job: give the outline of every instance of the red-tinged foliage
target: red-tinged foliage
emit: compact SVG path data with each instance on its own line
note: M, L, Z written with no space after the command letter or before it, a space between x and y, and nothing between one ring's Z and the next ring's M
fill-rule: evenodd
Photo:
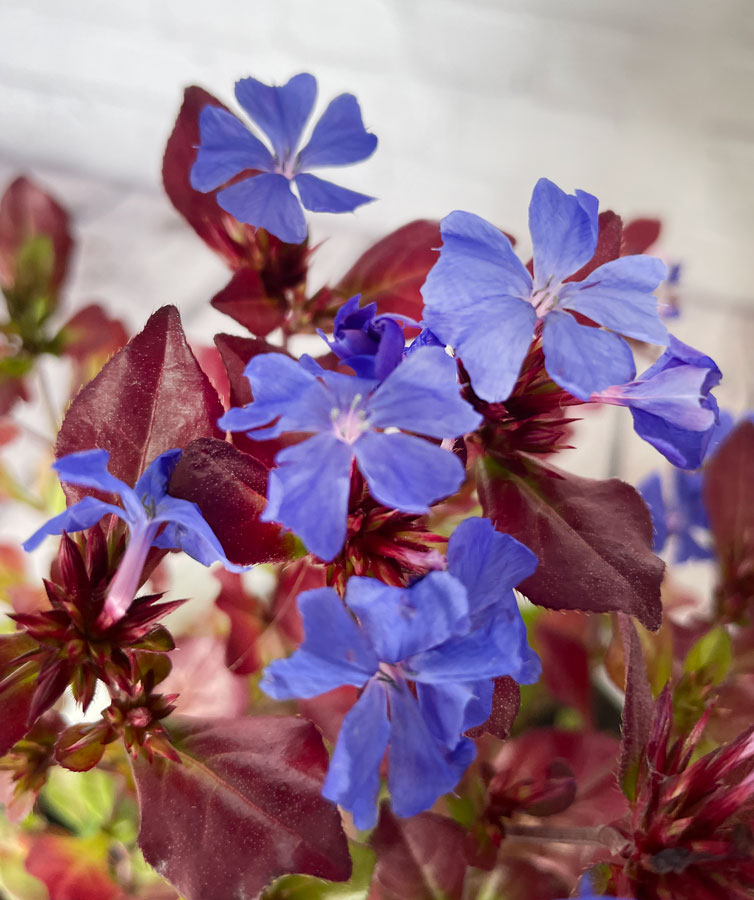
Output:
M225 409L230 407L230 384L223 360L217 348L213 346L200 346L192 345L192 350L202 370L206 374L217 393Z
M489 719L481 725L471 729L467 733L468 737L477 738L484 734L489 734L499 739L503 740L508 737L520 707L521 699L519 685L509 676L503 676L495 679L491 714Z
M312 698L299 700L298 705L302 714L316 725L327 740L333 743L337 740L344 718L356 702L359 692L357 688L349 685L345 685Z
M5 815L12 822L20 822L31 809L40 790L44 786L49 768L54 764L54 747L59 734L65 727L65 720L55 711L51 710L40 717L24 738L17 742L5 756L0 758L0 774L5 773L9 776L11 790L6 797L0 797L0 803L5 804Z
M63 343L61 352L79 363L85 363L92 356L104 362L128 342L128 334L121 320L110 317L99 304L90 304L77 311L62 328Z
M243 715L249 704L248 681L228 669L225 663L225 647L222 638L209 634L178 637L175 649L170 656L172 667L168 676L161 684L161 690L176 695L174 705L177 713L192 716L233 717Z
M624 225L622 239L621 256L645 253L659 238L662 227L661 221L654 218L637 218Z
M720 581L716 593L718 613L727 620L750 622L754 613L754 423L745 420L735 428L705 466L704 489L704 500L716 546L720 573Z
M290 539L284 536L277 524L260 522L259 517L266 503L267 468L257 460L238 450L229 443L211 438L202 438L189 444L184 451L172 475L168 492L173 496L194 502L222 544L228 558L241 565L281 561L287 558Z
M567 281L582 281L598 267L621 256L621 245L623 229L621 217L612 211L608 210L599 214L598 221L598 239L594 254L591 260L575 273L565 280Z
M165 450L185 447L197 437L222 437L216 423L223 410L217 394L191 352L182 329L179 314L175 307L165 306L150 317L144 329L111 359L94 379L80 391L67 411L56 442L56 456L95 447L110 451L110 472L132 486L149 463ZM71 485L63 485L69 502L77 501L94 490Z
M551 860L542 860L540 865L533 861L505 855L507 846L503 845L503 854L495 871L498 877L496 898L505 898L505 900L562 900L569 895L572 881L562 877L554 868Z
M49 900L126 900L126 895L110 876L108 870L107 842L100 837L86 838L52 834L43 834L34 838L25 863L28 872L43 882L49 893Z
M381 313L396 313L408 316L418 321L422 319L423 302L420 291L429 271L437 260L442 241L438 222L427 220L416 220L402 227L383 238L364 253L340 281L333 291L343 299L361 293L363 305L370 302L376 302Z
M218 608L227 615L230 621L230 629L225 650L225 662L228 669L238 675L248 675L260 670L263 664L256 645L258 639L265 627L264 608L259 599L245 589L241 575L223 569L214 573L221 585L221 589L215 601Z
M0 726L0 757L8 752L15 743L25 736L33 723L30 719L30 715L37 691L37 678L39 666L32 655L38 648L37 642L22 632L6 635L0 635ZM65 688L64 683L59 692L47 705L49 707Z
M229 316L259 337L264 337L284 323L288 308L283 296L268 296L260 272L251 268L242 268L237 271L226 286L212 298L211 303L214 308Z
M377 859L368 895L370 900L460 900L467 868L464 850L465 832L456 822L432 813L422 813L408 819L395 818L387 804L382 804L377 826L370 838L370 846L376 851Z
M141 813L140 845L148 862L173 883L187 900L223 900L254 897L274 878L285 873L302 873L339 881L350 878L351 862L337 809L320 795L329 757L314 725L296 717L261 717L205 720L177 717L168 721L169 734L181 763L156 758L152 764L140 758L133 763Z
M57 293L67 273L73 244L68 214L53 198L29 179L22 176L11 183L0 201L0 285L4 289L15 287L19 274L17 266L19 253L27 242L35 238L47 238L51 241L53 254L52 266L47 287L53 295Z
M628 799L635 801L639 774L650 731L654 707L654 702L651 691L639 636L633 623L627 616L618 613L618 622L624 650L625 668L625 699L622 716L621 743L621 755L619 769L619 782Z
M616 479L600 481L578 477L524 456L498 460L487 458L479 465L478 491L484 514L492 520L499 531L510 534L528 546L539 558L537 571L520 585L520 589L532 602L553 609L575 609L593 612L620 611L633 615L649 629L656 630L661 622L660 592L664 563L651 552L652 524L646 507L635 489Z
M532 639L542 663L542 680L550 693L558 702L578 710L587 724L592 724L592 690L587 642L588 617L576 612L545 612L537 618L531 631Z
M278 582L272 601L272 613L277 627L293 644L300 644L304 638L303 625L296 600L301 592L325 586L327 582L327 575L325 567L313 562L311 557L304 557L293 562L284 564L278 574Z

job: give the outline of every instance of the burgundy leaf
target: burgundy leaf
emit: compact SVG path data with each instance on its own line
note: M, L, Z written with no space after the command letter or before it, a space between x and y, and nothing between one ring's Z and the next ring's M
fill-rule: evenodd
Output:
M4 288L12 287L16 280L18 254L26 242L34 238L44 236L51 240L54 257L49 286L52 293L56 294L66 276L73 244L68 213L48 194L26 177L19 177L11 183L0 201L0 285Z
M378 824L370 839L370 844L377 854L368 900L460 900L467 866L464 851L465 833L459 824L447 818L428 812L406 819L395 818L387 804L382 804Z
M211 301L212 306L219 311L231 317L257 336L264 337L282 324L287 314L287 305L282 297L272 297L268 296L260 274L257 270L250 268L241 268L233 276L230 281Z
M361 292L363 305L375 301L381 313L399 313L421 321L423 305L420 289L429 271L437 260L441 243L440 227L438 222L427 220L416 220L389 234L366 251L341 280L334 291L344 299Z
M226 667L238 675L248 675L260 670L264 664L255 645L264 627L263 616L263 606L258 598L246 590L241 575L223 570L219 570L215 574L221 585L221 590L215 601L217 607L230 618L230 632L227 639L225 657Z
M600 481L579 477L519 455L498 462L488 457L481 465L478 489L484 514L492 520L499 531L510 534L528 546L539 558L537 571L521 584L520 590L535 603L553 609L578 609L591 612L622 611L633 615L649 629L656 630L661 622L660 587L665 564L651 552L652 528L649 512L635 489L617 479Z
M141 812L140 845L148 862L180 890L187 900L225 900L255 897L274 878L285 873L304 873L342 882L350 877L351 862L338 810L320 795L329 757L317 730L310 722L294 717L262 716L237 719L196 719L177 717L166 720L170 738L180 757L180 764L158 757L151 764L141 756L133 764Z
M19 665L16 661L18 657L38 648L38 643L22 632L0 636L0 723L0 756L4 755L19 740L28 732L33 722L28 720L35 696L38 667L33 663Z
M599 227L597 244L592 259L574 274L568 277L565 281L582 281L598 267L619 257L621 252L622 219L612 211L608 210L600 213L598 219Z
M503 676L495 679L491 714L489 719L481 725L471 729L466 733L470 737L475 738L487 733L502 740L508 737L520 707L521 698L518 684L509 676Z
M739 424L710 459L704 470L704 500L717 547L721 556L730 554L734 557L754 541L754 422L746 420Z
M638 218L627 223L623 228L621 252L622 256L645 253L659 238L662 226L661 221L654 218Z
M290 539L283 536L280 527L272 523L260 523L259 516L266 504L267 468L257 460L238 450L229 443L211 438L203 438L192 442L186 447L172 475L168 492L173 496L194 502L222 544L226 554L233 562L244 565L282 561L288 557L287 549Z
M56 445L56 456L96 447L110 451L110 472L132 486L154 457L169 449L186 446L197 437L221 436L216 423L223 410L216 392L199 366L186 341L177 309L167 305L153 314L142 331L111 359L94 379L80 391L69 408L59 433ZM65 484L64 489L70 503L80 499L93 490Z
M625 668L625 700L622 718L621 751L619 770L619 783L629 800L635 800L639 774L650 732L655 705L649 682L639 636L631 619L623 614L618 614L618 622L624 650Z
M90 304L79 310L63 327L63 353L79 362L84 362L91 356L103 357L103 361L123 347L128 340L128 335L122 322L109 316L99 304Z
M350 685L345 685L311 698L298 700L298 705L302 714L316 725L327 740L333 743L337 740L344 718L356 702L359 693L358 689Z
M588 724L592 721L591 699L592 693L588 653L586 649L584 627L588 618L577 612L561 612L544 613L535 623L533 633L534 642L539 651L543 672L543 680L552 696L561 703L576 708Z

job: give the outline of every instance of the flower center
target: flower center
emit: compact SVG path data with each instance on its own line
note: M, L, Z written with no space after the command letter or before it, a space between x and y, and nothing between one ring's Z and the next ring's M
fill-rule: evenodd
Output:
M333 425L333 429L337 438L347 444L352 445L369 427L366 412L360 404L363 398L361 394L356 394L353 399L349 408L345 410L334 408L330 414Z
M530 297L530 301L535 309L538 318L542 318L557 305L558 299L558 291L562 283L553 284L553 276L550 276L544 286L533 291Z

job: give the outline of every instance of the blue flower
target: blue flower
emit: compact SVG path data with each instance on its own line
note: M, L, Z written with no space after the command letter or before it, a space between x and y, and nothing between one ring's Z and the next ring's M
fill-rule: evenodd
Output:
M718 415L717 402L710 392L719 382L722 376L719 369L712 359L669 335L669 346L661 357L635 381L610 387L592 396L592 401L630 407L636 432L676 466L685 469L697 469L701 465L717 431Z
M714 553L708 533L709 523L703 500L703 473L675 470L672 491L664 496L662 481L658 473L653 473L637 486L650 511L654 528L653 549L659 553L672 540L674 562L680 563L693 559L708 559L713 557Z
M448 544L448 572L432 572L408 588L391 587L371 578L352 577L348 580L344 605L331 587L302 592L299 599L306 639L292 657L271 663L260 686L275 699L309 698L346 684L363 689L357 702L344 718L322 794L352 812L357 828L369 828L376 823L380 763L389 744L389 784L395 814L408 818L430 807L440 795L453 789L475 754L474 744L463 733L490 717L495 677L506 675L528 684L540 677L540 661L530 649L512 588L536 569L536 556L512 537L496 532L488 519L468 519L458 526Z
M578 900L620 900L611 895L598 895L594 893L591 878L586 874L582 879L580 885L578 897ZM560 898L560 900L569 900L569 898Z
M271 150L234 115L219 106L207 106L201 112L199 121L201 142L191 173L191 186L202 192L213 191L247 170L256 170L260 173L236 182L218 193L217 200L220 206L241 222L264 228L286 243L301 243L306 239L307 227L302 207L315 212L350 212L373 198L321 179L309 173L312 168L347 165L367 159L377 147L377 137L365 131L357 99L351 94L341 94L331 102L314 127L308 143L299 151L302 133L314 106L317 91L316 78L303 72L283 86L268 86L250 77L236 82L235 94L239 104L270 141ZM292 182L296 186L300 201L291 190Z
M338 311L334 320L334 338L330 342L321 330L317 331L334 353L360 377L382 381L393 371L403 358L405 347L405 338L402 325L395 316L377 315L377 303L370 303L363 307L359 306L360 294L348 299Z
M297 533L310 551L324 560L333 560L345 541L352 464L355 459L374 497L385 506L416 514L426 513L432 503L457 491L464 478L464 466L453 453L413 435L401 433L399 429L434 438L456 438L476 428L482 419L460 396L454 362L441 348L427 347L406 357L383 382L315 369L276 352L252 358L244 373L251 383L254 402L243 408L232 408L219 421L220 427L232 431L247 431L250 438L263 440L289 432L308 432L314 436L279 452L268 480L268 504L261 519L277 522Z
M511 394L539 320L543 319L542 344L547 372L560 386L582 400L613 384L629 382L635 375L632 351L619 334L664 346L667 342L667 331L659 317L653 292L664 278L666 267L660 260L641 255L618 258L598 267L582 281L567 281L593 257L598 237L598 200L582 190L570 196L544 178L536 184L528 212L533 248L533 277L517 257L508 238L483 218L458 210L445 217L441 226L443 242L440 256L423 286L425 324L444 342L456 348L477 395L488 402L501 402ZM605 328L588 327L577 317L584 317Z
M114 514L129 525L129 542L114 578L109 586L103 613L108 622L114 623L121 619L132 603L140 581L145 560L151 546L167 549L180 549L207 567L218 560L230 571L244 571L245 567L235 565L228 560L219 541L205 520L196 504L167 495L167 488L170 477L182 453L180 449L169 450L156 457L132 488L108 472L109 453L105 450L93 449L70 454L57 460L53 466L61 481L95 489L119 496L123 507L89 496L84 498L50 520L22 544L27 552L36 548L46 536L83 530L93 526L105 515Z

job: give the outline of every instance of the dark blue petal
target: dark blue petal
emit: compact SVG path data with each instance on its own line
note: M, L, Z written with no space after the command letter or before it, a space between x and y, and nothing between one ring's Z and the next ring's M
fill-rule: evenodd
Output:
M653 473L640 483L637 487L650 512L654 532L652 549L657 552L661 551L667 541L668 531L666 517L666 510L662 492L662 482L660 477L657 473Z
M710 357L682 342L672 335L668 333L668 345L665 351L654 364L642 373L640 380L650 380L656 375L670 368L684 365L693 366L707 371L708 378L704 385L704 390L708 392L721 381L722 374L718 366Z
M630 408L636 433L655 448L670 462L679 468L693 470L700 467L705 458L710 440L715 430L714 424L706 431L691 430L674 425L661 417L639 408Z
M570 314L553 310L546 315L542 342L547 372L556 383L579 399L586 400L594 393L601 391L611 385L622 384L633 379L635 372L632 352L624 340L615 334L580 324Z
M454 454L419 438L398 433L387 433L365 432L353 445L359 468L367 481L371 492L378 501L386 506L417 514L427 512L430 505L440 499L456 492L463 481L465 473L463 465Z
M300 173L294 178L303 206L313 212L336 213L351 212L360 206L373 201L374 197L348 189L328 181L307 173Z
M202 192L211 191L221 186L237 175L246 170L274 171L274 161L268 149L248 129L241 121L228 111L216 106L207 106L202 109L199 119L201 141L190 175L191 187Z
M356 827L363 830L371 828L377 823L377 801L380 784L379 769L390 735L385 689L382 683L371 680L355 705L348 713L343 722L322 790L323 796L351 812Z
M439 797L453 789L474 756L474 744L465 739L451 751L434 736L423 718L417 701L404 683L389 690L391 729L388 782L393 810L400 817L410 817L430 808Z
M346 603L356 614L381 660L390 663L396 663L416 653L441 644L454 635L468 631L469 625L466 590L460 582L447 573L438 571L429 574L408 588L391 587L373 578L353 577L347 581Z
M702 472L688 472L676 468L674 475L675 496L679 507L684 510L685 519L692 525L707 529L709 528L709 522L703 498L703 490L704 478Z
M332 560L341 549L345 540L352 455L351 448L331 434L319 434L299 444L284 449L276 457L277 468L270 471L268 486L268 504L261 517L262 521L278 522L295 532L303 541L309 551L326 561Z
M689 531L684 531L675 535L675 539L673 557L675 563L680 564L689 560L697 559L702 560L714 558L715 554L710 542L709 546L702 546L693 534Z
M661 260L647 256L639 255L620 258L609 262L596 269L583 282L575 282L564 285L559 293L559 307L579 312L592 320L620 334L657 344L664 345L669 341L666 327L659 318L657 299L652 293L664 279L666 272L665 264Z
M312 133L311 139L299 155L298 170L302 171L323 166L339 166L351 164L365 159L373 153L377 145L377 137L367 132L364 127L358 102L352 94L342 94L332 101L318 121Z
M304 242L307 236L307 227L303 211L299 202L290 189L290 182L283 175L266 173L245 179L217 193L218 204L240 222L263 228L286 243L298 244Z
M71 533L89 528L96 524L103 516L111 513L126 521L126 515L123 509L92 497L86 497L48 521L29 538L22 545L25 551L29 552L36 548L47 536L60 534L64 531Z
M535 186L529 208L529 224L533 247L534 271L534 285L536 289L544 289L549 282L554 286L577 271L593 257L597 242L598 222L596 198L582 191L570 196L546 178L541 178Z
M398 365L373 394L368 403L370 425L379 428L396 427L438 438L455 438L473 430L481 423L481 417L460 395L455 362L440 347L426 347L409 355Z
M465 731L486 721L491 714L494 683L491 679L475 682L447 684L438 685L421 683L417 685L418 700L423 717L433 735L451 748L455 747Z
M182 450L179 448L166 451L158 456L150 463L134 486L133 492L144 506L155 505L166 495L170 478L182 454Z
M510 592L535 571L538 561L536 555L528 548L509 535L498 532L487 518L467 518L457 526L450 538L447 550L448 571L463 583L468 592L470 612L477 614L500 602L509 602Z
M303 592L298 598L298 604L302 617L305 634L304 642L291 657L274 661L266 669L260 687L270 696L279 700L295 698L310 698L343 685L363 686L378 668L379 662L364 634L332 588L325 587Z
M206 566L220 561L228 571L240 572L245 571L247 567L234 564L228 560L221 544L199 510L198 506L194 503L165 495L157 505L156 512L153 518L153 522L167 522L167 526L154 541L154 545L164 549L181 549L191 557Z
M250 77L239 80L235 87L236 98L247 114L268 137L281 164L288 162L293 156L298 146L303 129L311 113L316 98L317 88L316 80L311 74L302 73L293 77L284 86L269 86Z

